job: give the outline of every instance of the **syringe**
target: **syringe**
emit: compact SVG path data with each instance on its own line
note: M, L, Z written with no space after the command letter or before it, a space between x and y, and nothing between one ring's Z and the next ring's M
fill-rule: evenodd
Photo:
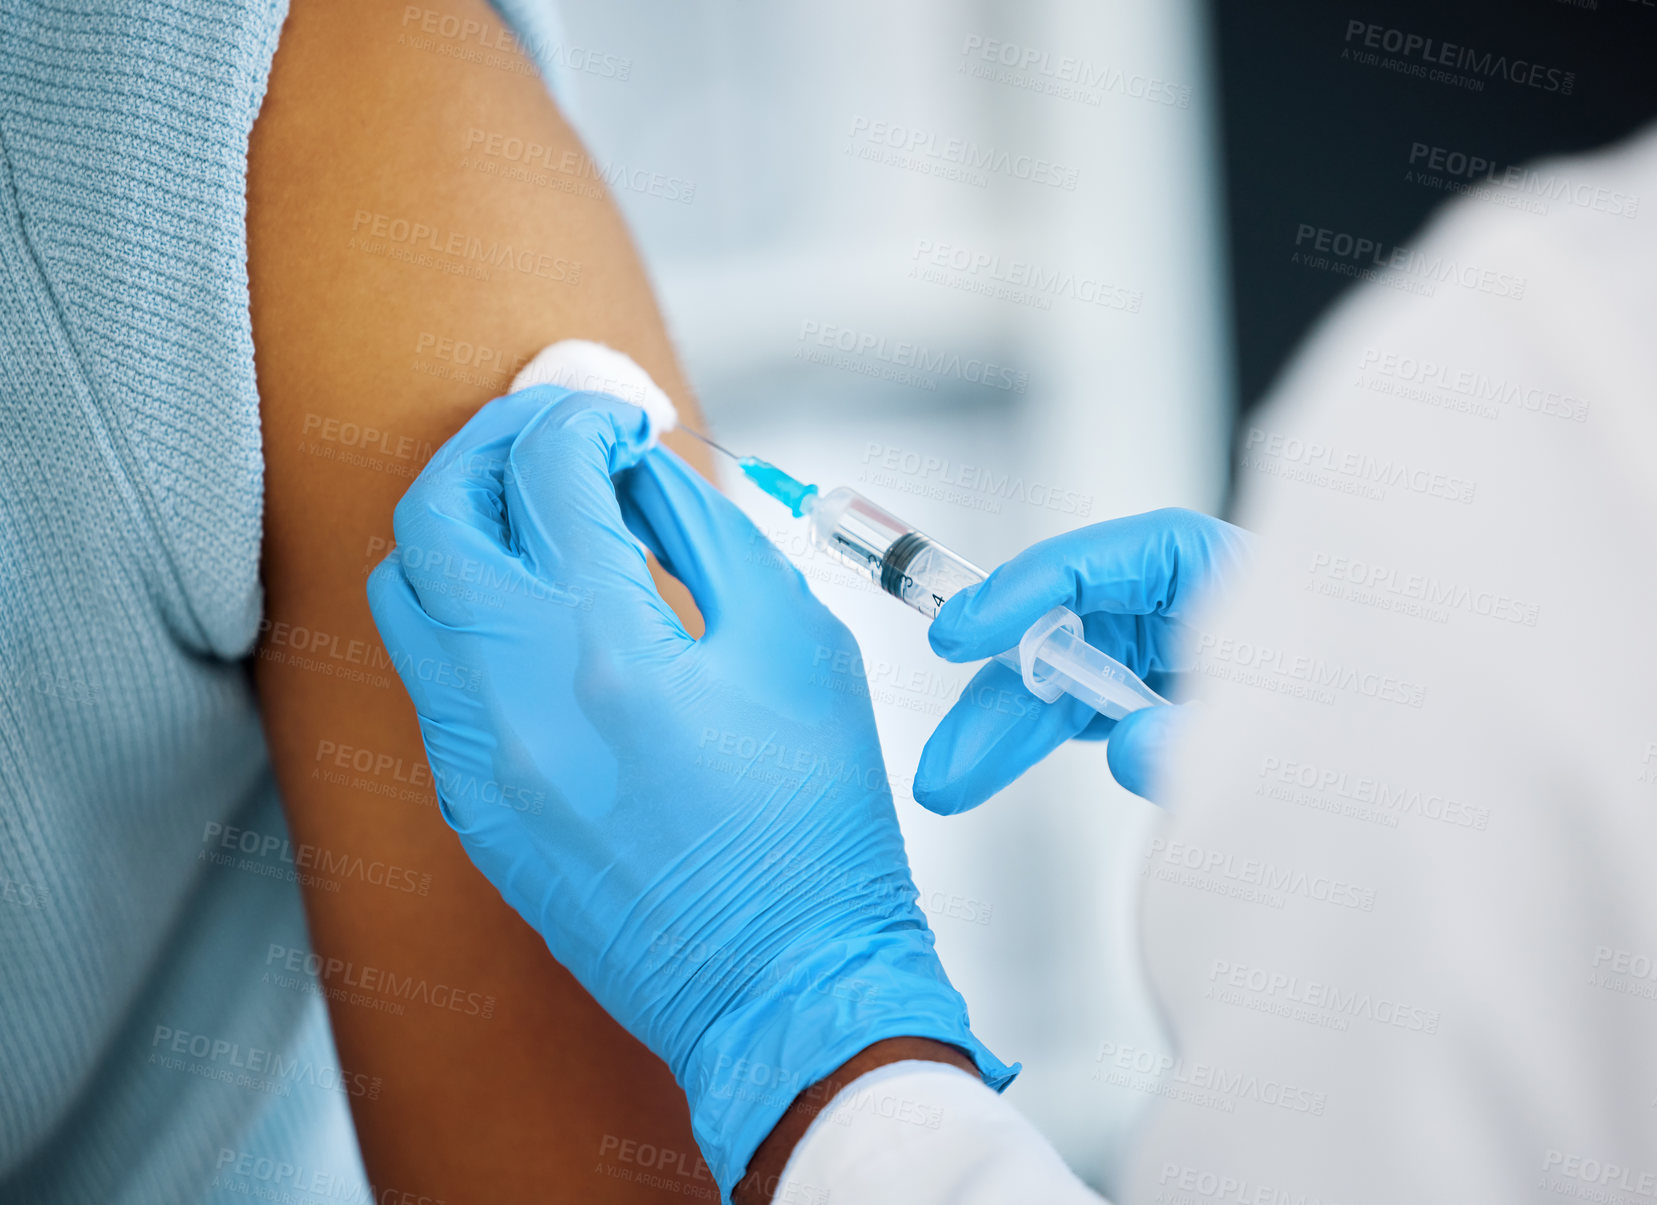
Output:
M813 543L868 577L880 588L931 619L957 591L985 579L987 573L848 487L837 487L823 494L758 457L740 457L681 423L681 429L734 460L744 475L766 494L783 503L796 517L807 518ZM1168 703L1129 669L1085 641L1079 616L1061 605L1048 612L1026 632L1018 647L1001 653L995 659L1020 673L1027 690L1049 704L1065 693L1079 699L1102 715L1116 719L1141 708Z

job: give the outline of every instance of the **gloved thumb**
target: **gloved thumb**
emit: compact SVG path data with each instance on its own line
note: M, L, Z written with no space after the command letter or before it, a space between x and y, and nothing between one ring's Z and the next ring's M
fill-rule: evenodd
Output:
M794 617L801 604L817 605L803 576L736 505L669 449L656 447L617 480L618 501L629 529L654 553L665 569L688 588L705 622L708 637L715 637L722 629L741 630L752 635L782 617Z
M533 574L555 592L590 590L597 602L583 624L605 634L613 647L679 649L691 643L689 637L650 579L646 561L623 521L613 476L639 463L651 446L651 427L644 411L604 393L571 394L529 419L511 445L501 496L514 551Z
M1190 726L1192 719L1189 704L1142 708L1120 719L1110 733L1107 744L1107 762L1113 776L1120 785L1142 798L1161 803L1158 793L1165 789L1165 771Z
M596 562L642 562L631 545L620 515L612 476L637 463L650 447L651 428L644 411L603 393L570 393L531 417L516 435L508 452L509 466L502 482L505 510L518 552L533 569L548 577L590 568Z
M986 580L958 592L940 611L928 633L934 651L953 662L987 658L1014 647L1027 629L1053 607L1062 605L1085 617L1100 613L1119 618L1114 626L1124 641L1133 635L1135 616L1179 616L1197 594L1219 580L1233 579L1247 550L1245 532L1210 516L1175 507L1101 522L1037 542L991 572ZM1151 664L1128 658L1135 669L1153 668Z

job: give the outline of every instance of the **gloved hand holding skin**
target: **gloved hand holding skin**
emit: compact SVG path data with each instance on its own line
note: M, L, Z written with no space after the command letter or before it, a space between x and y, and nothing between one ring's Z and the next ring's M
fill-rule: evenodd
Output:
M1170 677L1191 668L1186 621L1205 594L1236 579L1248 553L1248 533L1217 519L1184 509L1165 509L1088 526L1035 544L948 600L929 629L930 644L939 655L957 663L986 659L1017 646L1025 631L1054 606L1065 605L1082 618L1086 639L1163 692ZM1151 799L1162 754L1189 713L1184 706L1158 706L1133 712L1119 721L1107 719L1068 695L1044 705L1025 689L1018 673L994 661L982 668L925 745L913 788L917 801L938 814L955 814L978 806L1070 738L1108 739L1107 758L1112 775L1127 789Z
M489 403L433 460L395 510L396 552L373 571L367 588L376 623L416 708L443 813L480 869L608 1012L668 1063L688 1096L697 1140L727 1198L753 1152L797 1094L876 1041L903 1035L934 1039L965 1051L992 1087L1014 1075L971 1034L965 1003L946 978L912 883L867 695L824 687L819 668L856 652L854 639L740 511L668 450L651 447L644 412L608 396L540 386ZM705 636L693 640L655 589L632 531L689 590L707 623Z

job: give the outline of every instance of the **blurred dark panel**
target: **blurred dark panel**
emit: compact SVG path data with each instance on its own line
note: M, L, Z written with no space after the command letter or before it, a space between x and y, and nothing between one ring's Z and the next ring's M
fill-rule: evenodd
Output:
M1382 0L1353 6L1321 0L1210 0L1223 132L1239 403L1244 412L1255 405L1316 319L1351 283L1349 278L1292 262L1303 225L1405 247L1433 209L1450 198L1452 182L1484 177L1476 160L1489 161L1498 174L1545 154L1586 150L1619 139L1657 117L1657 0ZM1515 202L1536 200L1534 179L1510 186ZM1456 80L1423 78L1435 68Z

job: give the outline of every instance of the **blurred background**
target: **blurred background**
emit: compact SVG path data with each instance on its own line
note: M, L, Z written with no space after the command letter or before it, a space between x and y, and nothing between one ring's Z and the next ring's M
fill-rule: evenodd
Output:
M1369 3L1361 13L1318 1L1002 0L744 4L577 0L560 6L567 49L554 85L634 231L715 438L826 486L848 483L987 569L1034 541L1089 522L1170 504L1226 512L1234 431L1347 280L1294 262L1296 233L1305 224L1398 244L1479 174L1618 139L1657 113L1657 0L1508 0L1502 3ZM923 742L971 674L930 654L923 620L809 549L800 523L738 478L725 484L857 633L923 904L983 1038L1026 1071L1010 1091L1081 1175L1106 1192L1148 1097L1093 1079L1100 1042L1166 1047L1136 956L1136 873L1156 812L1111 782L1101 746L1068 747L977 813L941 821L914 804L908 788ZM1365 57L1371 28L1546 63L1560 87L1432 82ZM1514 191L1513 206L1567 203Z

